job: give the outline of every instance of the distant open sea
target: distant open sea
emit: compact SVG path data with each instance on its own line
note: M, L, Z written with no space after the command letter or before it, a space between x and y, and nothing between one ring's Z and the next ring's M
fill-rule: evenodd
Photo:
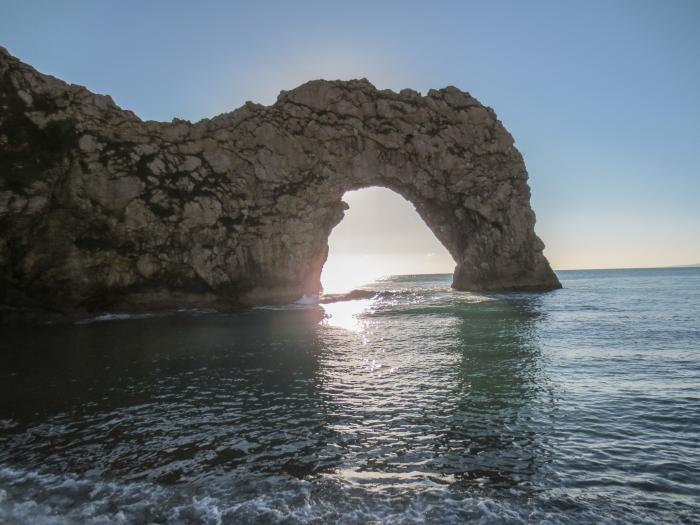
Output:
M0 330L0 524L74 524L418 523L700 523L700 268L667 269L558 272L564 289L544 294L467 293L450 290L450 275L397 276L367 285L378 294L372 299L323 305L305 304L258 308L238 314L182 312L167 316L105 316L76 325Z

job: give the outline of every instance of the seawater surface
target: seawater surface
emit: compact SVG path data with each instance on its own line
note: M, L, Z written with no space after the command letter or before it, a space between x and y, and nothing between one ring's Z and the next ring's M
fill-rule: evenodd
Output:
M564 289L546 294L474 294L450 290L450 275L396 277L368 285L379 292L373 299L320 306L311 304L256 309L235 315L186 313L141 318L105 317L83 324L3 331L0 341L0 524L78 524L163 523L173 524L312 523L694 523L700 515L700 269L674 269L559 272Z

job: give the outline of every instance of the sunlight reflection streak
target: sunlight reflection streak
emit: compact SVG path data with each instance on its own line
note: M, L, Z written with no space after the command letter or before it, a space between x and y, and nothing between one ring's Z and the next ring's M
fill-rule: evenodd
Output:
M323 304L322 306L326 314L323 324L328 326L345 329L350 331L359 332L363 330L365 322L360 318L361 314L369 308L371 301L370 299L366 299Z

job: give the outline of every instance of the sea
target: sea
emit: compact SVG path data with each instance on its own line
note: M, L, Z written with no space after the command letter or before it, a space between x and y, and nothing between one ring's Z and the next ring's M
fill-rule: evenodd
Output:
M131 316L114 312L74 324L0 330L0 524L414 524L700 523L700 268L558 271L564 289L546 293L473 293L450 290L451 275L397 276L370 283L371 298L320 305L310 300L228 314L206 311L182 311Z

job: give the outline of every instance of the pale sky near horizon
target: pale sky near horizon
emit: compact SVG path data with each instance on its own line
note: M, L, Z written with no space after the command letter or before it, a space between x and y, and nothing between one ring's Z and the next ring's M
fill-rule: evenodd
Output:
M428 90L454 84L495 109L526 159L537 217L536 230L547 246L545 253L555 269L665 266L700 262L700 1L616 1L379 2L233 2L123 1L119 2L0 0L0 45L43 72L112 96L121 107L132 110L145 119L170 120L174 117L196 120L234 109L249 100L270 105L279 92L315 78L367 78L379 88ZM390 260L413 261L417 271L433 272L438 260L453 269L441 246L430 246L431 235L407 202L387 191L369 190L348 196L352 208L331 239L331 255L353 245L355 255L368 254ZM367 220L353 219L355 211Z

